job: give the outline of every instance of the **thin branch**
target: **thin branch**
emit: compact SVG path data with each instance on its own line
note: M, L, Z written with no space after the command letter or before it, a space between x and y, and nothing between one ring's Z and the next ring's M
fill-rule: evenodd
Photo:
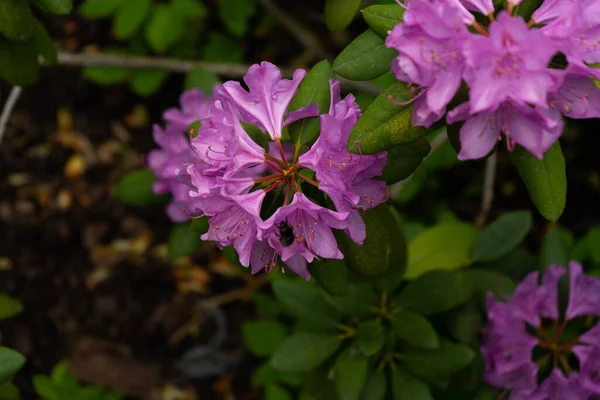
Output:
M484 189L481 204L480 212L476 219L475 224L481 228L484 224L489 212L490 211L494 196L494 189L497 164L497 153L495 152L487 158L484 173Z
M278 21L283 28L288 30L305 48L318 58L325 59L332 59L332 57L322 46L318 40L317 36L307 28L300 23L294 18L290 16L271 0L260 0L261 5Z
M245 64L221 63L213 63L164 57L142 56L107 54L103 53L95 54L76 53L58 52L58 64L62 65L86 67L122 68L145 69L151 69L168 70L173 72L186 73L195 68L203 68L218 75L225 76L232 78L239 78L243 76L247 73L250 66ZM369 82L361 82L349 81L342 78L338 78L344 87L349 90L359 90L371 94L376 95L380 94L382 90L377 86ZM281 68L282 76L289 77L293 75L294 69L290 68ZM42 65L49 65L42 59L41 58Z
M5 131L7 123L14 107L19 99L22 89L20 86L14 86L11 91L3 109L2 114L0 114L0 144L1 144Z

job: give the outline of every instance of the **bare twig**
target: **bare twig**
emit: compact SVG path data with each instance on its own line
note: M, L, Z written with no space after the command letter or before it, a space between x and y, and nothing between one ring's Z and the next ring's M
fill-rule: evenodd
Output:
M271 0L260 0L261 5L278 21L283 28L288 30L305 48L319 58L326 59L332 59L332 56L322 47L315 34L305 27L294 18L288 15Z
M247 72L250 65L243 64L223 63L212 63L200 61L187 60L172 58L108 54L102 53L96 54L74 53L59 52L58 57L58 64L63 65L90 67L123 68L168 70L174 72L185 73L195 68L203 68L218 75L234 78L238 78L244 76ZM344 87L350 90L359 90L371 94L376 95L380 94L382 90L377 86L369 82L361 82L349 81L342 78L338 78ZM294 69L290 68L281 68L282 76L292 77ZM47 65L42 59L42 65Z
M14 86L11 91L2 111L2 114L0 114L0 144L1 144L5 131L7 123L14 107L19 99L22 89L20 86Z
M494 188L497 165L497 153L494 153L488 157L486 161L484 173L484 189L481 204L480 212L477 217L475 223L480 229L484 224L492 204L494 196Z

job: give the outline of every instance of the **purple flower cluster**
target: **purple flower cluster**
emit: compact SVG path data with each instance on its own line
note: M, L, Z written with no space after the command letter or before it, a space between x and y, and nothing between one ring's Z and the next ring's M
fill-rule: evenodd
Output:
M180 100L181 108L173 108L166 110L163 116L167 126L163 129L158 125L154 125L153 130L154 141L161 147L148 153L147 162L148 166L152 169L157 178L153 188L154 192L158 194L171 194L173 198L166 210L168 216L174 222L182 222L190 219L185 210L191 208L189 192L189 187L177 179L176 172L185 164L194 164L201 165L202 161L191 149L186 133L190 124L207 116L211 103L210 99L206 98L203 92L199 90L193 89L182 93Z
M487 299L488 325L485 329L481 350L485 363L484 378L490 385L510 391L509 400L548 400L552 399L587 400L600 395L600 323L597 318L600 314L600 280L586 275L579 263L572 261L569 266L569 289L568 304L562 318L559 311L559 281L566 271L562 266L550 266L544 274L539 285L537 272L529 274L518 286L509 301L505 303L496 301L490 293ZM586 320L595 321L595 325L578 337L572 335L573 327L582 329Z
M384 182L373 178L381 174L387 159L386 152L370 155L357 155L349 153L346 148L350 132L360 116L360 110L351 94L341 99L339 82L330 80L330 111L321 115L315 104L290 112L288 107L306 73L297 69L291 80L283 79L278 68L267 62L252 66L244 78L248 91L239 82L229 81L218 88L209 104L199 104L193 115L187 112L187 98L182 101L185 112L177 114L184 123L166 130L165 135L173 131L173 138L161 139L162 151L150 155L151 165L161 178L158 189L174 191L171 184L178 189L183 185L181 198L175 196L173 208L183 205L190 214L210 217L209 230L201 239L216 241L220 247L232 245L238 253L241 263L255 273L263 269L271 270L279 258L292 270L308 280L307 264L318 258L343 258L331 229L342 229L356 242L362 244L366 236L365 226L359 212L374 207L387 199L387 188ZM320 135L311 147L282 141L288 135L287 126L295 121L318 116L320 120ZM201 126L189 145L181 135L181 127L199 118ZM336 210L321 206L310 198L310 189L327 195ZM166 118L171 123L177 118Z
M528 24L521 16L514 16L514 8L520 1L508 0L508 9L495 12L492 0L407 0L404 21L395 26L387 38L386 46L398 50L399 56L393 61L392 70L398 80L408 83L415 92L412 124L428 127L445 116L449 124L465 121L460 130L461 151L458 156L461 160L481 158L490 153L503 133L509 150L518 144L540 159L548 148L559 138L563 129L562 115L572 118L600 118L600 92L590 78L598 78L600 73L586 65L600 62L600 0L545 0L534 13ZM458 92L463 81L469 87L469 100L446 113L446 108ZM482 27L471 12L478 12L487 16L490 25ZM562 53L566 59L566 65L554 65L553 58Z

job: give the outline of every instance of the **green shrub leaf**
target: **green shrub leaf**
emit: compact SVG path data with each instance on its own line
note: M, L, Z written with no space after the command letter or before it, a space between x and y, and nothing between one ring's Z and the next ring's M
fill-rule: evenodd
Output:
M508 153L511 163L515 166L527 188L530 197L540 213L545 218L555 223L563 212L566 202L566 196L567 186L565 162L563 154L558 140L544 155L543 161L538 159L521 147L517 146L514 151Z
M393 27L403 20L404 8L400 7L396 4L389 4L387 5L373 5L362 10L362 14L369 27L379 35L385 39L388 35L388 31L393 29Z
M141 96L149 96L157 92L160 88L168 75L168 71L161 70L145 69L141 69L134 72L131 77L130 84L131 89L137 94Z
M421 378L429 380L434 380L448 376L461 370L473 362L476 354L470 347L462 344L457 344L447 341L441 340L439 348L430 350L420 350L403 354L400 362L406 370Z
M168 255L170 259L174 260L182 257L191 255L198 249L200 242L200 234L190 230L190 223L181 223L173 226L168 241Z
M361 0L325 0L325 8L324 12L326 25L330 31L342 31L348 27L352 22L361 5Z
M111 15L116 12L121 3L129 0L85 0L78 10L81 14L87 17L94 18L100 18L107 17Z
M185 84L186 89L196 88L200 89L204 92L206 96L210 96L215 85L219 84L220 80L217 75L203 68L198 67L193 69L186 75Z
M37 46L34 42L20 43L14 42L7 39L0 35L0 78L5 80L14 85L24 86L32 84L36 82L39 73L38 54Z
M20 314L23 310L21 303L15 299L5 294L0 293L0 320L8 318Z
M118 183L116 189L116 194L120 201L128 205L141 206L164 203L169 200L169 196L162 196L155 194L152 188L156 178L153 172L149 169L144 168L132 171L122 178Z
M370 28L353 41L338 55L333 64L334 71L339 75L347 79L362 81L374 79L382 75L389 70L392 61L397 55L397 51L386 47L384 39L372 30Z
M391 374L392 393L394 400L434 400L427 385L423 382L404 372L396 368L393 368Z
M333 296L344 296L348 294L348 288L349 284L348 279L348 269L345 260L329 259L325 259L320 262L314 262L310 264L308 268L311 276L315 278L323 290Z
M381 350L385 342L385 333L383 325L380 319L361 322L358 327L358 331L357 342L360 349L363 354L368 357L375 354Z
M245 322L242 327L244 341L252 353L260 357L270 356L286 337L286 328L278 322L265 320L266 321L253 321Z
M38 53L42 55L47 62L51 64L56 64L57 60L57 51L52 38L50 36L42 24L35 18L34 26L34 30L33 43L35 43Z
M117 11L116 17L114 21L114 30L115 34L118 39L125 39L129 38L135 34L141 26L147 15L152 5L152 0L128 0L121 3L121 4Z
M532 227L532 217L530 212L526 211L515 211L503 215L493 222L482 231L476 244L473 250L473 259L476 261L490 261L498 259L520 244Z
M35 19L32 14L30 6L28 1L18 0L2 0L0 3L0 34L12 41L24 42L30 39L34 33L34 23Z
M340 400L358 400L361 394L367 378L368 366L368 360L364 355L357 352L354 348L350 347L345 350L337 359L334 368L334 380L338 396Z
M330 330L334 329L338 322L340 315L321 295L320 291L303 281L278 281L273 284L273 291L278 300L282 302L292 315L293 315L299 320L305 322L316 329L325 330Z
M145 34L146 39L153 50L158 53L162 53L167 50L181 38L184 33L184 26L183 21L174 8L166 4L156 4L154 8L153 12L150 18L150 22L146 25Z
M312 332L298 332L285 339L272 356L272 364L276 369L286 372L295 372L302 373L310 371L317 367L327 360L340 346L342 341L336 334L332 334Z
M27 359L21 354L16 351L6 347L0 347L0 383L2 383L10 378L17 372L21 369Z
M386 377L383 370L377 370L372 373L367 382L365 386L362 394L359 400L383 400L387 391L387 384Z
M397 337L413 346L429 349L437 348L439 345L438 337L436 331L426 318L419 314L408 310L399 310L398 312L394 313L390 319L390 323L393 331Z
M39 9L45 12L54 14L59 15L65 15L70 13L73 7L72 0L32 0L32 4Z
M429 153L431 148L429 143L425 138L420 138L412 143L392 147L388 152L388 158L381 177L384 181L390 185L405 179L409 177L419 166L423 160Z
M249 20L256 12L256 0L219 0L219 14L223 23L229 32L235 36L241 38L247 33Z

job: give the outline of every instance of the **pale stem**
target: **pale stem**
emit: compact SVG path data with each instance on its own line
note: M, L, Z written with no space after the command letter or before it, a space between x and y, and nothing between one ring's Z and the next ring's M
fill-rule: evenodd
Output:
M497 153L494 153L487 158L484 173L484 187L481 205L480 212L476 220L476 225L481 228L484 224L492 204L494 196L494 189L497 165Z

